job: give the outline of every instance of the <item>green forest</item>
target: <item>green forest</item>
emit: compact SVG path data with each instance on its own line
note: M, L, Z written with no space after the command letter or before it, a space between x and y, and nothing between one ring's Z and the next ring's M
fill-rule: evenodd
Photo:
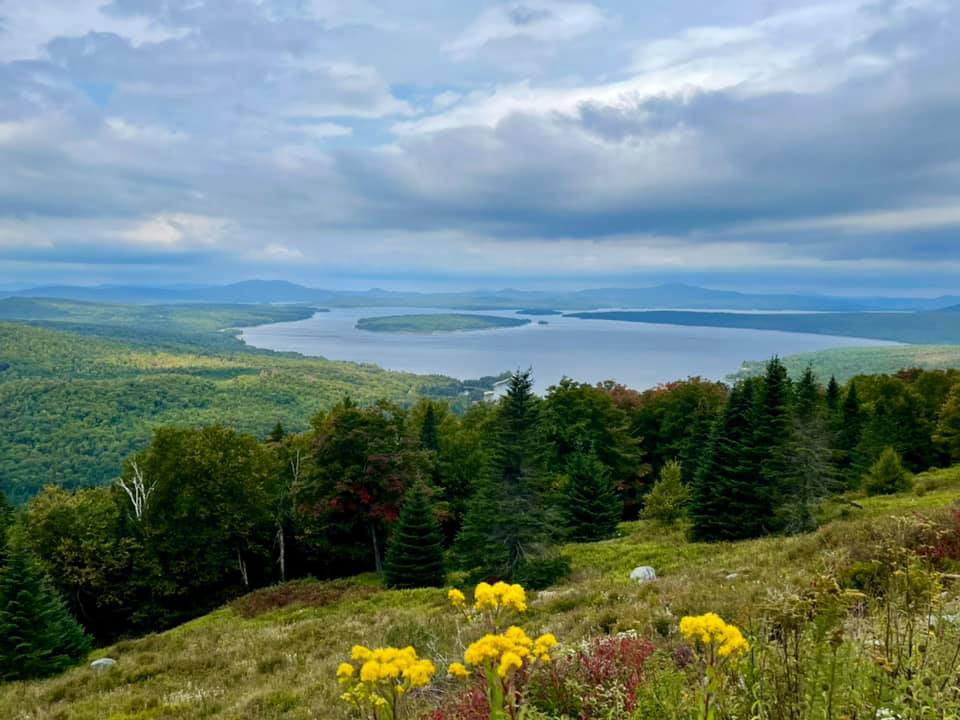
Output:
M471 383L470 389L452 378L389 372L376 367L250 349L224 328L301 318L313 312L304 308L245 306L114 306L56 301L0 300L0 317L15 317L18 322L0 322L0 489L18 504L49 483L71 488L101 484L114 480L124 457L148 444L153 427L172 424L196 427L218 423L263 438L279 420L293 430L307 429L311 416L348 395L365 404L383 397L408 406L421 396L444 398L458 404L480 396L493 379Z

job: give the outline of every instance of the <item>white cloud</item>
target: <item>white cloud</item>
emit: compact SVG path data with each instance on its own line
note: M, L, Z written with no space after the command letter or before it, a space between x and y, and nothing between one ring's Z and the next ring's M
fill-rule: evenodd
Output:
M570 40L599 28L606 20L604 13L592 4L577 2L561 2L549 0L519 0L489 7L483 11L457 39L447 45L447 50L454 57L461 60L468 58L493 42L516 39L548 43L559 43Z
M118 140L126 142L139 142L149 144L166 144L183 141L188 138L187 134L177 130L172 130L158 125L142 124L134 124L121 117L114 116L106 118L105 122L111 136Z
M117 237L137 245L159 249L189 249L201 246L214 246L219 244L223 238L228 224L225 219L187 213L170 213L157 215L139 222L129 228L116 233Z
M249 255L250 259L269 262L289 262L302 260L305 256L298 248L292 247L279 243L270 243L259 250L252 251Z

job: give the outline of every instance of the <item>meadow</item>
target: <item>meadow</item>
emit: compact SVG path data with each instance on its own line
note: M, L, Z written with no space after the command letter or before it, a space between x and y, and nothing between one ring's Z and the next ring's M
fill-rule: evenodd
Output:
M918 475L913 493L869 498L846 496L821 507L823 527L810 534L717 544L688 543L682 527L663 527L644 521L622 524L618 539L563 547L575 571L567 581L529 596L529 608L519 621L529 632L551 632L562 642L553 656L557 667L573 672L563 659L607 638L635 638L651 643L630 713L587 717L704 718L696 655L683 660L690 647L677 632L680 617L713 611L742 628L751 651L723 672L740 682L716 690L724 712L710 717L744 717L777 718L954 717L958 707L955 651L958 645L956 576L934 570L925 546L932 539L948 550L959 537L948 512L960 492L960 467ZM376 576L370 574L327 582L304 580L259 590L199 619L169 631L104 647L91 656L117 659L114 669L98 674L82 666L50 680L0 685L0 716L20 720L171 720L175 718L345 719L351 717L334 674L354 645L414 647L438 667L436 680L407 699L411 717L447 718L465 691L456 681L443 679L448 665L459 657L472 631L451 611L445 589L385 590ZM640 585L627 577L636 565L652 565L660 577ZM887 578L876 570L886 563L898 571ZM560 717L531 709L528 718ZM786 630L794 646L779 642ZM882 594L873 583L886 583Z

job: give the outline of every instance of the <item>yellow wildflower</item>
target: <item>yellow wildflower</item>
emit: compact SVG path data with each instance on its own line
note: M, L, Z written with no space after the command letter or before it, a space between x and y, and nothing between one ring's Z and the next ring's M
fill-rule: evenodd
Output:
M466 598L463 592L454 588L449 591L447 596L451 604L455 608L465 608Z
M516 652L507 651L502 656L497 672L500 677L504 678L513 670L519 669L524 664L522 659Z
M364 661L372 657L372 651L364 646L358 645L354 645L351 654L351 659L355 661Z
M462 664L458 662L452 662L448 669L448 674L453 677L460 679L465 679L470 677L471 675L470 671Z
M550 650L558 644L554 634L546 633L537 638L534 647L533 654L539 659L547 662L551 661Z
M353 665L344 661L338 667L336 673L338 679L342 682L349 680L354 675L355 669Z
M714 613L707 613L699 616L687 616L681 619L680 626L680 632L686 639L698 641L704 645L712 645L717 647L717 652L721 657L742 654L749 650L749 644L736 626L726 623L721 617Z

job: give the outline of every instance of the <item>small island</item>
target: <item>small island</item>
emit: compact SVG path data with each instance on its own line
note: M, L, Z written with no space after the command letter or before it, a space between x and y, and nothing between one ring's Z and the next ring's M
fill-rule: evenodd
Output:
M544 308L533 308L531 309L521 309L516 311L516 314L520 315L539 316L553 316L562 315L562 312L557 310Z
M363 318L359 319L356 324L356 329L374 332L405 333L431 333L486 330L499 328L523 326L529 324L531 320L494 316L466 314L412 314Z

